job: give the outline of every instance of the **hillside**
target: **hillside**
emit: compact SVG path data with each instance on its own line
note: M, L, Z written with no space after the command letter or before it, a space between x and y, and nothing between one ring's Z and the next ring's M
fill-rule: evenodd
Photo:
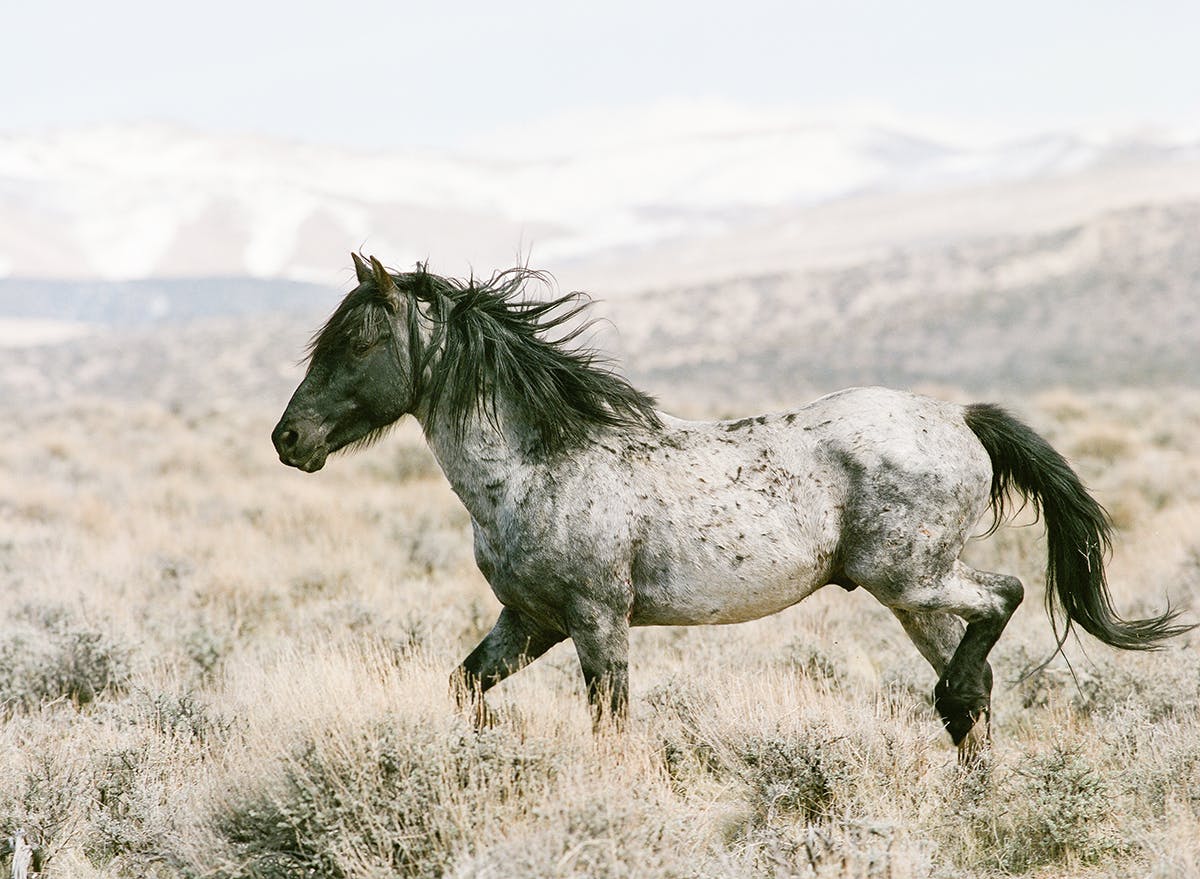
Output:
M0 136L0 276L124 280L153 277L284 277L336 285L347 250L364 247L401 266L430 257L454 275L503 264L532 249L534 262L612 292L861 260L884 247L909 247L979 236L1040 231L1129 205L1200 197L1200 146L1187 139L1160 134L1054 132L1008 140L966 142L912 125L708 113L671 120L592 120L579 130L526 136L520 143L486 143L470 156L411 151L371 152L297 144L260 137L208 135L164 125L123 125Z
M654 387L684 394L692 387L730 404L749 393L781 400L851 384L948 385L973 390L1034 390L1061 385L1087 388L1200 383L1200 239L1200 203L1122 211L1041 236L1007 237L916 252L900 252L846 269L754 276L728 283L663 291L604 303L632 373Z
M164 324L181 324L198 320L278 313L291 314L322 310L330 307L338 293L329 287L279 279L266 280L244 277L221 278L161 279L124 281L70 281L0 278L0 316L10 319L54 320L107 328L130 328Z
M596 344L618 355L627 374L672 408L719 406L734 411L748 398L788 404L847 385L951 386L970 391L1029 392L1062 385L1084 389L1200 384L1200 238L1200 203L1127 210L1043 235L998 238L942 248L902 251L848 268L756 275L706 286L656 290L607 299L597 290L596 314L608 319L597 331ZM17 319L67 322L77 334L64 342L7 349L0 365L0 392L7 401L65 400L80 394L155 400L179 407L256 399L279 404L294 386L305 342L342 293L338 289L280 281L232 279L106 283L0 281L0 321Z

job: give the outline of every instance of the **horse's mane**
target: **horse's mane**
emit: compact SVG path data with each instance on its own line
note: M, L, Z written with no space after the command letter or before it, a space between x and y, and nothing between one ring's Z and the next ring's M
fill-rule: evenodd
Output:
M412 306L406 309L411 376L423 383L419 390L430 410L461 439L472 417L482 415L498 425L497 400L501 395L521 419L537 431L544 451L555 452L582 443L602 429L661 428L653 398L633 387L613 369L609 361L592 347L572 345L595 323L581 318L592 303L586 294L574 292L541 300L530 297L527 287L534 283L553 290L553 281L547 274L522 267L499 272L488 279L461 281L434 275L419 264L415 272L389 274L397 289L389 295L407 298ZM328 351L345 351L355 344L375 341L396 305L370 278L350 293L311 342L308 355L310 364ZM418 327L422 316L433 324L432 338L426 344ZM553 339L546 335L559 328L565 331Z

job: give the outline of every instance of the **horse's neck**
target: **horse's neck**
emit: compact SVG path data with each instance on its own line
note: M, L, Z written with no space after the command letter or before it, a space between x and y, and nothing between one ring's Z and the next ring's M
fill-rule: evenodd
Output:
M434 418L422 419L428 442L450 484L476 522L486 528L495 524L513 490L529 484L537 468L528 462L524 450L532 440L530 429L511 416L508 406L498 405L497 424L476 413L470 417L461 436L450 426Z

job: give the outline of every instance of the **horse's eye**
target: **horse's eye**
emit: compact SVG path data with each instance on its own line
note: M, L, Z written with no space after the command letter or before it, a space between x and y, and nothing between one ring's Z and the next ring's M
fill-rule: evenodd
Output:
M366 340L358 340L353 345L353 352L357 355L364 355L374 347L374 343Z

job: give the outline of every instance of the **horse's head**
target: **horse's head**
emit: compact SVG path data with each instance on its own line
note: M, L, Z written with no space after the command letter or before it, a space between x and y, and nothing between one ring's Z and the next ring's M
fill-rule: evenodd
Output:
M348 294L310 345L308 371L292 397L271 438L282 462L310 473L321 469L329 454L350 445L368 444L416 406L411 334L417 325L409 320L408 310L416 307L413 299L398 287L395 279L374 256L369 264L353 253L359 285Z

